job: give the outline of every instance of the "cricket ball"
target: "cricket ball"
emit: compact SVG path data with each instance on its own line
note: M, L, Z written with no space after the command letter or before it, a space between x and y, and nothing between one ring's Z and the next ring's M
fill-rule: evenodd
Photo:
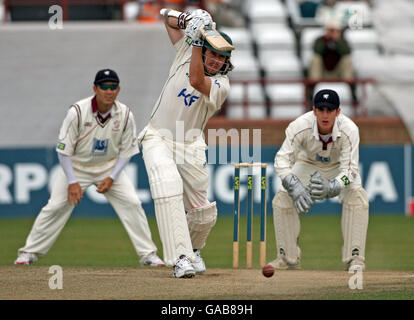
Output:
M272 277L274 273L275 269L270 265L265 265L262 270L263 275L266 277Z

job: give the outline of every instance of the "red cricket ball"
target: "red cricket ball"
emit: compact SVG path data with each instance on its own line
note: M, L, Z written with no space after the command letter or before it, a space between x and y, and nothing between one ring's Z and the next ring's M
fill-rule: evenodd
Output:
M266 277L272 277L275 271L275 269L270 265L265 265L262 270L263 275Z

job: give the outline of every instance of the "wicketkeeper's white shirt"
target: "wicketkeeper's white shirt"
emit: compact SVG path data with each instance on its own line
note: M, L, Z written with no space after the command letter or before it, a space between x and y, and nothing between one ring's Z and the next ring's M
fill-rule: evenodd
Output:
M189 72L192 50L191 45L187 44L184 37L174 45L177 54L169 72L169 76L153 109L151 117L150 125L164 135L166 133L171 134L169 137L178 142L187 142L196 140L197 136L197 132L201 134L207 122L216 111L220 109L226 98L230 89L228 76L219 74L210 77L211 81L211 88L209 97L206 96L199 92L190 85L189 76Z
M312 164L324 171L331 170L337 170L338 174L334 178L344 186L351 183L360 184L360 178L358 165L359 159L359 130L355 123L349 118L341 114L336 118L332 134L332 141L328 143L322 141L319 136L316 117L312 111L310 111L291 122L285 132L286 136L281 148L276 154L274 164L276 170L281 179L283 179L292 172L293 165L297 162Z
M113 168L118 158L127 158L139 153L136 135L136 128L134 118L129 108L116 100L110 112L110 118L104 122L99 119L95 97L91 96L76 103L69 109L60 129L56 151L64 155L71 156L73 169L92 174L100 175L105 173Z

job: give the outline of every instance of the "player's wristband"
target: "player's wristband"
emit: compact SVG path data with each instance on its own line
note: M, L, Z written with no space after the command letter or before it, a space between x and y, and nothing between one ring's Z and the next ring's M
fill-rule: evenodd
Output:
M180 12L176 10L168 9L164 8L160 10L160 14L163 15L166 22L169 27L176 29L185 29L187 25L187 22L192 18L190 12ZM177 18L177 25L171 25L169 22L169 17L172 17Z
M191 14L191 13L187 11L180 14L178 18L178 22L177 24L178 28L182 29L186 29L187 23L189 19L188 19Z

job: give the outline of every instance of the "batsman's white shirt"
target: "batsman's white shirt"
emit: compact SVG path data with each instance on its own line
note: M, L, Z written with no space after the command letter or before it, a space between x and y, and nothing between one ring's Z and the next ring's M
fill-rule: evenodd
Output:
M101 175L106 173L113 168L118 158L127 158L139 153L139 150L136 137L136 128L134 118L129 108L116 100L110 112L110 118L103 123L98 116L98 112L96 102L96 98L91 96L76 103L69 109L61 127L56 151L64 155L71 156L73 167L76 171L85 172L89 174Z
M169 72L169 76L153 109L151 117L150 125L173 140L183 142L187 142L194 141L202 132L207 122L216 111L220 109L226 98L230 89L229 81L227 76L219 74L210 77L211 81L211 87L209 97L202 94L192 87L189 80L189 72L192 50L192 46L185 42L185 36L174 45L177 54ZM183 133L184 136L179 136Z
M282 180L290 173L296 173L294 166L300 167L301 176L304 177L304 171L306 171L306 179L301 179L303 183L307 183L311 175L315 169L320 171L325 177L330 179L334 178L341 183L342 187L349 185L353 189L361 186L361 182L358 165L359 159L359 129L353 121L344 115L340 114L336 118L332 133L332 141L328 143L323 142L319 135L316 116L310 111L291 122L285 132L286 136L281 148L276 154L274 164L276 171Z

